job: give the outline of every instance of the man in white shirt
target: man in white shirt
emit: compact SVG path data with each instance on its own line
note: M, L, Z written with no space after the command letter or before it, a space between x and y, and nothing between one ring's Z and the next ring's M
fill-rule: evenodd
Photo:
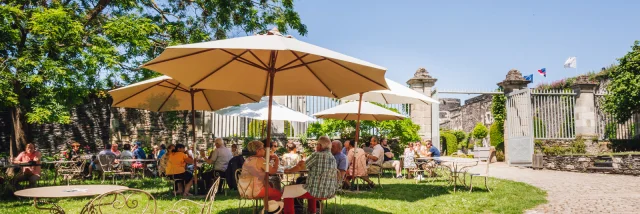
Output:
M225 147L224 143L222 138L216 138L214 142L215 142L215 145L216 149L212 151L209 157L203 161L214 166L214 171L218 172L220 174L224 174L230 161L233 156L233 155L230 149ZM202 150L201 149L200 154L201 157L205 157L204 151Z
M377 137L376 136L372 136L371 140L370 145L373 149L372 153L369 155L367 155L368 163L368 168L367 170L368 174L376 174L380 172L380 168L382 165L384 158L383 159L384 154L384 150L380 144L379 146L379 141Z

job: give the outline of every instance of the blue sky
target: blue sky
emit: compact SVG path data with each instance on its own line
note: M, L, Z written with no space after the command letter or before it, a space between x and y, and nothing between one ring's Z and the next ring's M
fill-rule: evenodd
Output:
M388 78L404 84L419 67L425 67L438 81L435 86L440 89L460 89L489 90L497 88L496 83L503 80L508 70L515 67L525 75L535 73L532 87L542 82L548 82L576 75L575 69L563 69L563 63L569 56L577 56L578 72L596 71L615 62L629 50L634 40L640 40L640 30L638 26L640 1L622 0L601 1L595 0L574 1L570 0L554 1L434 1L320 0L297 0L296 8L309 31L307 36L296 38L386 67ZM537 69L547 68L547 78L537 75ZM464 95L446 97L469 98Z

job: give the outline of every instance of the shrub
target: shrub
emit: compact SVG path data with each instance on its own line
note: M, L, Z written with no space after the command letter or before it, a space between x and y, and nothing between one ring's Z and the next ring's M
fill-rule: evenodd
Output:
M493 123L490 127L490 142L491 146L496 146L499 144L504 142L504 131L502 125L502 124L497 123Z
M496 153L496 160L500 162L504 161L505 159L504 151L502 150L497 150Z
M572 142L570 146L571 146L571 152L575 154L582 154L586 153L586 147L585 140L581 137L583 136L578 136L575 141Z
M483 123L479 123L481 122L477 123L472 132L472 137L473 135L474 139L482 140L483 139L488 135L488 131L487 127L482 124Z
M462 142L466 139L467 135L464 131L460 130L456 130L451 133L456 136L457 142Z
M447 132L441 131L440 134L442 142L446 143L446 154L449 155L457 151L458 150L458 146L457 139L455 135L449 132Z

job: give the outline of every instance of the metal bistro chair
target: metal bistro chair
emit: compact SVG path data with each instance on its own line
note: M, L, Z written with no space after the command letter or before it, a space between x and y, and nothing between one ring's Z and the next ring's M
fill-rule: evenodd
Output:
M106 175L109 174L111 175L113 179L113 183L115 183L115 174L117 171L116 167L113 164L116 158L115 156L107 155L98 155L97 157L99 165L101 169L102 173L102 177L101 184L104 183Z
M242 206L242 201L248 200L252 200L253 202L253 213L256 213L256 210L263 198L259 197L255 197L255 195L253 195L253 189L249 187L253 186L253 179L250 179L249 183L247 184L241 184L240 179L240 177L242 173L242 169L237 169L235 173L236 183L237 181L237 186L240 197L238 209L238 213L240 213L240 209Z
M420 173L424 173L424 167L421 167L423 163L419 163L413 154L409 155L405 155L404 160L404 166L406 170L407 168L407 173L408 175L412 175L414 178L418 178ZM416 184L420 181L416 179Z
M207 213L212 213L213 209L213 205L215 200L215 196L218 190L218 185L221 180L219 177L213 184L211 188L209 190L205 198L204 203L201 203L197 202L187 199L182 199L174 203L172 209L165 212L166 213L182 213L180 214L190 213L189 211L189 207L187 206L183 206L178 208L177 205L182 202L189 202L196 205L201 207L200 213L202 214Z
M337 183L337 185L335 193L333 197L329 197L332 198L334 198L334 202L335 204L334 209L334 213L338 213L337 210L337 206L338 204L342 204L342 200L341 196L338 202L338 195L342 196L345 193L343 188L342 188L344 181L346 177L346 173L342 176L339 175L340 171L336 169ZM330 200L324 200L325 202L325 206L328 206L328 201ZM320 213L322 213L323 209L323 208L321 205ZM340 213L344 213L344 211L341 207L342 212Z
M489 168L491 163L491 159L493 155L493 152L486 161L486 166L484 170L484 172L476 173L469 173L470 177L470 192L472 192L473 188L473 178L476 177L484 177L484 181L486 189L491 193L491 191L488 186Z
M126 189L124 190L117 190L102 194L89 201L83 208L80 213L83 214L110 213L137 213L146 214L144 213L155 214L157 211L157 203L153 195L145 191L137 189Z
M67 185L69 185L70 180L75 177L82 177L82 174L87 162L82 160L81 161L73 163L65 164L56 164L56 175L54 179L54 183L57 176L57 175L61 175L63 179L67 181Z
M117 166L114 173L114 177L117 176L121 176L124 182L125 179L124 178L125 176L129 176L132 180L134 175L133 169L129 166L131 165L127 166L127 162L120 162ZM117 186L117 179L115 179L116 184ZM128 169L129 171L126 170Z

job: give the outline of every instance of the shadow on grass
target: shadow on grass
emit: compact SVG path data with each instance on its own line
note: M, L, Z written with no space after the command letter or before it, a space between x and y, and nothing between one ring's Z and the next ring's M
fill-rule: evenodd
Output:
M453 192L453 186L449 186L436 184L416 184L413 183L409 184L384 184L382 188L377 188L369 192L360 191L362 192L348 192L342 196L345 198L364 199L379 199L383 198L385 199L412 202L418 201L430 197L436 197L441 195L450 194Z
M327 207L324 208L323 213L356 213L379 214L389 214L392 212L388 212L371 208L364 206L349 204L334 204L330 203ZM245 206L239 209L240 213L253 213L254 209L250 203ZM235 208L230 208L222 210L215 210L219 213L226 214L234 214L238 213L237 207ZM260 205L254 210L258 213L262 210L263 206ZM306 211L306 206L304 207L305 211Z

